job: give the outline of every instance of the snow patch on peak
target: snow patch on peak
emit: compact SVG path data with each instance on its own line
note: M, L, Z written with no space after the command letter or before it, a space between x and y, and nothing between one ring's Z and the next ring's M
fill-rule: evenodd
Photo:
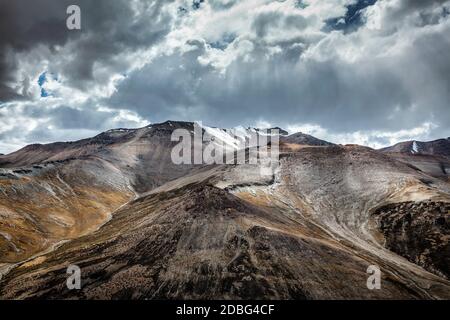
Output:
M416 154L419 153L419 147L416 141L413 141L413 143L411 147L411 150L410 150L412 154Z
M230 146L235 149L239 149L239 144L237 139L222 129L203 126L203 128L207 134L211 137L217 138L221 141L225 143L226 145Z
M128 132L132 130L130 129L123 128L119 128L117 129L111 129L107 131L108 133L121 132Z
M264 136L271 137L280 135L280 132L274 132L269 129L263 130L256 128L238 126L234 128L228 129L224 129L206 126L202 125L202 127L205 131L209 138L217 144L224 145L233 149L238 150L248 147L253 147L258 145L258 139L254 138L260 136L258 137ZM276 128L272 128L275 129L280 129Z

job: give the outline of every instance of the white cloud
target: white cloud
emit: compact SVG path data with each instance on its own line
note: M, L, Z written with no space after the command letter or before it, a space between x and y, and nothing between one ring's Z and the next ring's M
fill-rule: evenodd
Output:
M182 120L203 120L209 124L230 127L256 123L284 126L294 123L310 123L297 128L333 142L366 144L377 147L407 139L426 139L449 135L450 63L448 53L450 49L450 0L380 0L360 12L362 22L349 32L330 30L329 19L337 19L340 25L346 24L347 5L355 4L358 0L303 0L300 7L297 0L276 1L262 0L212 0L203 2L196 11L191 0L161 1L134 1L116 1L106 8L86 1L85 7L90 23L79 36L46 32L42 38L32 36L18 28L14 37L30 44L24 49L16 50L9 39L0 56L6 62L8 77L0 76L0 93L5 78L22 100L0 105L1 145L7 150L31 142L44 142L78 137L111 126L137 126L170 118ZM42 87L53 95L43 98L37 80L44 70L53 75ZM58 18L55 11L49 10L48 24ZM54 134L42 132L47 126ZM0 102L9 100L0 96ZM34 24L27 21L27 28Z
M429 136L433 129L437 127L434 123L423 123L422 125L408 130L388 131L371 130L340 133L331 132L317 124L306 124L288 125L287 129L289 133L301 132L312 135L320 139L339 144L357 144L370 147L377 149L393 145L399 142L410 140L420 140Z

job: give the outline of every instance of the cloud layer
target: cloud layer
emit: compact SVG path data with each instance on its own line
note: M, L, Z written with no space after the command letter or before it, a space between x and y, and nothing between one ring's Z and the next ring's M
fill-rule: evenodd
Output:
M253 0L237 1L233 0L113 1L0 0L0 50L0 152L9 152L28 143L82 138L112 127L133 127L166 120L201 120L205 123L217 126L255 125L262 123L300 130L341 143L355 142L380 147L407 139L423 140L450 136L450 107L450 1L438 0L423 1L417 0L291 0L281 1ZM69 4L79 4L82 15L82 31L70 31L65 27L66 9Z

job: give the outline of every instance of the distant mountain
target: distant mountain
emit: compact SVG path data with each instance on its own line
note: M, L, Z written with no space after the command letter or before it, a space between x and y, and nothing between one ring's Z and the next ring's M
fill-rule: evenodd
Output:
M286 137L281 137L281 141L285 143L290 143L302 145L315 146L331 146L335 144L322 140L321 140L310 135L299 132L300 133L295 133L290 135Z
M0 154L0 167L6 168L13 167L29 166L34 164L70 160L97 155L120 145L127 145L132 142L142 141L146 138L158 137L158 139L163 139L166 146L174 146L170 139L172 132L176 129L185 129L192 133L194 129L194 123L181 121L167 121L162 123L152 124L142 128L134 129L128 129L122 128L109 130L91 138L68 142L58 142L46 144L35 144L29 145L15 152L5 155ZM236 149L242 147L244 141L250 137L252 133L263 135L270 134L270 130L277 129L281 137L286 136L288 132L278 127L265 129L238 126L237 128L225 129L206 126L202 126L202 131L210 137L213 143L227 146ZM307 136L308 138L301 144L321 145L322 141L311 136ZM286 138L292 137L293 138L295 134Z
M410 141L402 142L390 147L380 149L381 152L398 153L416 154L423 155L439 155L441 156L450 157L450 137L446 139L440 139L432 141L427 142L415 141Z
M450 176L450 138L445 139L440 139L428 142L414 141L409 141L401 142L390 147L380 149L380 151L387 154L391 157L408 164L431 176L439 178L449 182Z

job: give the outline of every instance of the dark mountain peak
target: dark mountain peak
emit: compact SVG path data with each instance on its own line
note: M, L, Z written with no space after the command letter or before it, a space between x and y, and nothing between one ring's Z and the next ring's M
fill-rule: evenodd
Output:
M413 140L398 143L392 146L380 149L380 151L390 153L418 154L419 155L437 155L441 156L450 157L450 139L449 138L445 139L439 139L431 141L425 142Z
M302 145L321 146L330 146L334 145L334 144L317 138L307 134L300 132L298 132L282 138L282 142L289 143L293 143Z
M151 124L147 126L148 128L153 129L162 129L171 130L184 128L189 130L193 128L194 124L194 122L180 121L167 120L167 121L160 123Z

